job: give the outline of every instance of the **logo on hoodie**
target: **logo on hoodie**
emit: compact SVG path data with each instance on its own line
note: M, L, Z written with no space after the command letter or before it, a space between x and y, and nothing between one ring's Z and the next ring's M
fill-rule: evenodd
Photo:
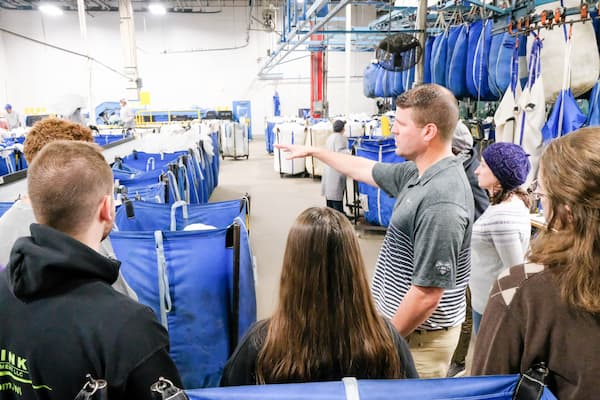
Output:
M49 386L41 384L41 385L34 384L30 377L27 365L27 359L9 350L0 347L0 392L5 391L11 391L19 395L23 395L22 384L29 385L35 390L45 389L46 390L52 390ZM8 381L4 380L8 377Z

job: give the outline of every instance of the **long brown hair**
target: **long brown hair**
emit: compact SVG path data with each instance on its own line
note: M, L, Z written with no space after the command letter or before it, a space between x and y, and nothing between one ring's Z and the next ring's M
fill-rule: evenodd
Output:
M270 322L265 342L258 355L256 371L257 383L276 383L333 380L348 376L363 378L402 378L400 361L391 332L382 317L377 314L370 294L359 244L352 226L344 215L332 209L313 207L302 212L289 232L283 262L278 306Z
M546 190L548 209L544 210L548 226L532 243L529 260L533 262L549 266L557 275L562 297L566 303L576 308L592 313L600 313L600 128L584 128L553 141L546 148L540 160L540 178Z
M495 205L499 204L507 200L514 195L520 199L524 203L527 208L531 208L531 200L530 195L520 188L516 188L511 190L506 190L502 186L500 190L490 195L490 204Z

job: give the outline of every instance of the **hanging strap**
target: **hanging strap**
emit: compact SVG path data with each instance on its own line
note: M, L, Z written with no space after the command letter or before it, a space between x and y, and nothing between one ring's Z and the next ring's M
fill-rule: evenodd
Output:
M148 172L151 165L151 170L154 170L155 168L155 161L154 157L149 157L146 164L146 172Z
M570 87L571 71L571 56L573 43L572 32L572 24L569 29L565 58L564 62L563 79L562 89L559 96L560 96L561 100L559 112L559 116L557 129L557 137L561 137L563 132L564 106L565 108L565 95L567 91Z
M178 188L178 182L175 174L171 171L170 170L166 172L166 174L168 178L168 183L169 187L174 193L175 197L175 201L181 201L181 197Z
M527 90L530 91L534 84L541 71L541 59L540 54L542 46L542 43L538 36L535 32L531 32L535 39L532 45L528 69L529 69L529 76L527 86ZM521 122L519 138L519 145L522 146L523 144L523 139L525 132L525 124L527 116L527 109L522 109L523 116Z
M184 225L187 225L188 215L188 210L187 203L184 201L176 201L171 207L171 218L170 229L171 231L175 231L177 230L176 225L176 209L180 207L182 208L183 217L184 221Z
M186 164L184 162L182 157L180 157L179 160L179 165L180 171L183 175L184 190L185 200L188 204L190 203L191 191L189 178Z
M157 270L159 294L160 316L161 323L168 331L167 313L171 311L172 307L171 297L170 299L169 281L167 273L167 265L164 248L162 231L154 231L155 240L155 244L157 260Z
M356 378L352 377L346 377L342 379L342 381L344 385L346 400L360 400L360 395L359 391L358 382Z
M516 94L516 89L519 82L519 37L517 34L515 44L511 60L511 81L510 83L513 94Z

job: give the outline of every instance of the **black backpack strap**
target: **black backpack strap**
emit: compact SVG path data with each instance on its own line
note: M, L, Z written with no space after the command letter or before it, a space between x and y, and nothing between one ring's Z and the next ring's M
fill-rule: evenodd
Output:
M545 381L549 371L544 362L542 362L534 365L521 375L512 398L514 400L540 400L545 388Z

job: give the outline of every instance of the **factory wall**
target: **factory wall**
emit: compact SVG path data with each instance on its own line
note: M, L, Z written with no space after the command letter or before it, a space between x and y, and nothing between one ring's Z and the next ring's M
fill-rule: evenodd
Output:
M258 80L257 74L269 51L276 50L279 38L275 33L258 30L258 23L248 32L248 7L226 8L218 14L168 14L164 16L155 16L148 13L134 13L139 74L143 82L143 90L150 92L152 109L188 108L192 106L211 107L228 107L234 99L252 101L253 129L256 135L264 130L264 119L273 113L272 95L276 89L279 93L283 115L296 115L298 108L310 106L310 59L307 52L296 52L287 58L288 62L276 68L277 80ZM77 13L69 12L57 17L44 16L38 11L0 11L0 27L16 34L0 33L0 103L11 102L20 113L29 108L65 113L72 103L78 101L88 104L90 96L92 105L107 101L116 101L125 95L126 80L119 73L123 66L121 51L118 12L96 12L87 14L87 44L81 37ZM331 115L344 112L345 87L344 82L345 61L343 53L329 52L328 96ZM373 101L362 96L362 72L372 56L372 53L352 53L350 112L371 112L377 110ZM372 18L363 12L356 12L353 20ZM77 54L87 54L98 62L89 60ZM34 41L40 41L62 49L58 49ZM260 16L260 10L255 9L255 15Z

